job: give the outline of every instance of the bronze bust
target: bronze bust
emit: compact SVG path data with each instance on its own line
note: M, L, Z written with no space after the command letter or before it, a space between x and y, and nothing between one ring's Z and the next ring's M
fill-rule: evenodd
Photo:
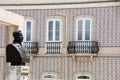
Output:
M21 65L25 65L26 62L29 62L29 60L26 55L25 51L22 45L23 40L23 36L21 31L14 31L13 34L14 39L13 43L7 45L6 50L6 61L11 63L12 66Z

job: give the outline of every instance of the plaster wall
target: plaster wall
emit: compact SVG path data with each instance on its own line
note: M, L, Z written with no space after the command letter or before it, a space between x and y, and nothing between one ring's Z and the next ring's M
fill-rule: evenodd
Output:
M12 1L6 0L1 0L0 4L41 4L54 3L66 3L79 2L89 2L100 1L98 2L103 1L114 1L112 0L10 0Z
M18 27L18 29L23 31L24 19L25 18L17 14L7 11L3 9L0 9L0 20L1 24L3 24L9 26L13 26Z

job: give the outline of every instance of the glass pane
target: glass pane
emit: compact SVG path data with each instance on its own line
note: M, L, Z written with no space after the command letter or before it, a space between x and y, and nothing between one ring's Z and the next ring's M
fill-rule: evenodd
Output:
M60 30L60 21L56 21L55 26L56 24L56 30Z
M48 41L52 41L53 39L53 21L49 21L48 28Z
M86 20L85 23L85 40L90 40L90 20Z
M53 40L53 33L54 32L50 31L48 33L48 40L51 41Z
M85 34L85 40L90 40L90 31L86 31Z
M84 21L80 20L78 22L78 30L82 30L83 22Z
M82 31L78 31L78 40L82 40Z
M28 21L27 24L27 29L25 30L30 31L31 31L31 22Z
M49 26L48 30L53 30L53 21L49 21Z
M85 23L85 28L88 30L90 30L90 20L86 20Z
M31 41L31 33L29 32L27 32L26 41Z
M82 34L83 36L82 31L83 21L81 20L79 20L78 23L78 40L82 40Z
M57 31L55 33L55 40L58 40L56 41L60 40L60 33L61 32Z
M27 23L26 30L26 41L31 41L31 22L28 21Z
M89 79L89 77L87 76L78 76L78 79Z

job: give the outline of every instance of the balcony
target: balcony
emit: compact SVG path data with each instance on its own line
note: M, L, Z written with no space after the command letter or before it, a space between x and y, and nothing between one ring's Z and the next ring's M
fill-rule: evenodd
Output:
M37 54L39 49L38 44L37 42L23 42L23 46L25 49L26 53L31 54Z
M50 54L61 54L61 42L47 42L47 52L45 53Z
M94 41L71 41L71 43L70 41L67 49L68 51L68 54L97 54L99 51L98 42Z

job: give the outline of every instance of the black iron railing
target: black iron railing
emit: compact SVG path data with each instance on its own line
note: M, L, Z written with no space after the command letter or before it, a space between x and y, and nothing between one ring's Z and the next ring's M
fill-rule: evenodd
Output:
M61 42L47 42L47 54L60 54L61 52Z
M77 53L85 53L94 54L98 53L99 49L98 42L94 41L71 41L71 43L70 41L67 49L69 54L74 53L74 54Z
M23 42L23 46L25 49L26 53L31 54L37 54L39 49L38 47L38 43L36 42Z

